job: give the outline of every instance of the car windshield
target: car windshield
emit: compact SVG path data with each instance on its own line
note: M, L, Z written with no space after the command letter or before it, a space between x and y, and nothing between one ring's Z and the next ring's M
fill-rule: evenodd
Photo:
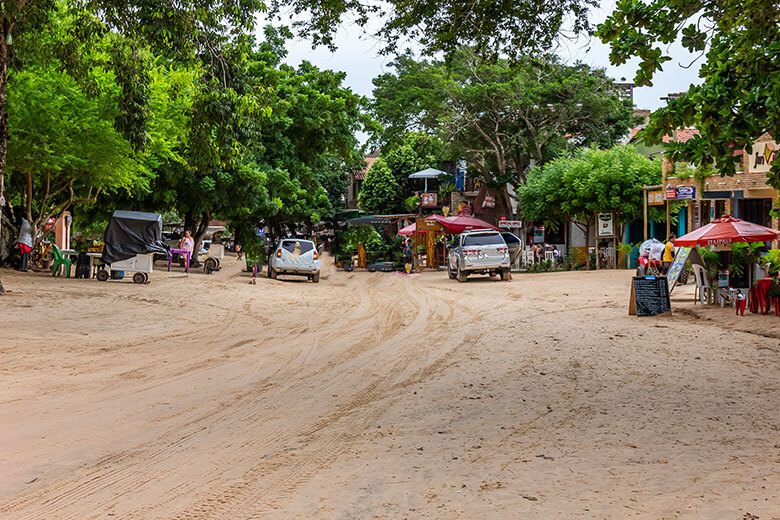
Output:
M313 249L313 243L309 241L299 240L283 240L281 246L284 249L290 253L293 253L296 247L296 244L299 244L301 254L307 253Z
M519 243L520 241L518 237L511 233L506 232L501 234L507 244L514 243Z
M499 234L495 233L496 234L490 234L468 235L465 238L463 244L465 246L484 246L489 245L504 244L503 240Z

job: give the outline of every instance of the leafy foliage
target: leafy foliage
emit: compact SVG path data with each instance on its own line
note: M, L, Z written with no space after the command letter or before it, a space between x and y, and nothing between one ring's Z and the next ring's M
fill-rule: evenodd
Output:
M401 192L396 179L386 161L381 157L379 157L368 172L358 197L358 204L362 212L373 214L387 214L395 211L400 201Z
M393 146L409 129L438 135L458 154L465 153L470 164L489 185L500 189L508 182L516 186L523 183L527 169L534 163L541 164L571 147L595 144L604 147L613 145L626 133L633 120L631 104L619 97L613 83L603 71L580 64L567 66L551 55L533 59L524 57L514 64L504 59L486 64L473 49L464 48L457 52L449 65L439 61L416 61L405 54L392 63L395 72L382 75L374 80L374 115L386 130L380 139L383 144Z
M706 0L680 1L654 0L648 1L626 0L618 3L616 9L605 22L598 27L598 34L603 41L611 44L610 60L615 64L623 64L636 55L641 59L635 78L637 85L651 85L653 77L670 58L660 49L680 36L683 47L698 58L706 57L699 74L703 81L701 85L690 86L686 94L669 102L667 107L653 113L650 123L643 132L645 141L651 144L660 143L664 135L671 134L674 129L695 126L701 135L684 143L669 143L666 148L679 158L698 164L714 164L721 175L735 174L734 150L745 148L752 153L752 142L767 132L776 137L780 134L780 13L776 0ZM780 161L775 161L767 178L770 185L780 189Z
M358 0L322 1L314 2L303 0L270 0L271 11L281 19L283 13L286 19L290 10L296 15L303 14L294 24L301 36L311 39L314 45L325 44L334 49L335 30L348 18L364 28L370 20L380 18L385 22L375 35L384 45L382 52L389 54L398 51L398 42L414 38L423 48L425 53L431 55L443 52L450 56L463 44L471 45L487 56L507 55L515 57L523 53L549 49L567 26L575 33L589 30L588 8L599 4L594 0L564 0L517 2L482 0L465 3L458 0L389 0L385 2L362 2Z

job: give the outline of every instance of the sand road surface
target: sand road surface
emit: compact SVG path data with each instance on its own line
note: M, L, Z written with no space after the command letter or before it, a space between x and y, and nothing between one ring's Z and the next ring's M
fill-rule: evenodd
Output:
M685 302L672 317L640 318L626 316L629 271L520 275L508 283L482 278L459 284L440 272L408 277L396 274L327 272L319 285L301 279L261 280L253 287L234 258L226 258L223 270L213 275L153 272L148 286L114 281L104 283L2 271L9 296L0 300L0 520L104 519L515 519L780 519L780 334L764 325L777 317L754 317L727 321L728 310L714 310L714 319L696 319Z

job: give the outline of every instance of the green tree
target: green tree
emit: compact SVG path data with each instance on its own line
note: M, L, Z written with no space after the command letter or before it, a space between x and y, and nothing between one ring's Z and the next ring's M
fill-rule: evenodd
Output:
M384 24L375 35L384 44L383 53L391 53L398 50L398 42L414 39L422 46L426 54L432 55L441 52L451 55L463 44L474 46L483 54L492 56L505 55L515 57L527 52L549 49L560 35L568 29L574 33L589 30L588 9L599 4L594 0L561 0L549 1L533 0L521 2L482 0L467 2L456 0L389 0L385 2L362 2L358 0L345 0L337 2L313 2L305 0L270 0L271 12L280 18L288 19L290 12L304 15L294 25L302 36L311 39L314 44L325 44L333 48L335 31L347 18L363 27L371 20L382 19Z
M635 79L637 85L651 85L653 77L671 57L662 50L678 38L692 56L692 61L705 57L700 71L701 85L691 85L685 94L652 114L650 123L642 133L646 143L657 144L675 129L694 126L700 130L700 136L683 143L669 143L667 149L680 159L699 164L715 164L721 175L732 175L735 171L733 150L745 148L750 152L754 140L769 131L774 137L780 134L780 11L777 0L702 0L680 1L654 0L641 2L633 0L619 2L615 10L598 28L597 35L611 46L610 60L621 65L636 56L641 60ZM769 184L780 190L780 161L775 161L768 176Z
M373 214L386 214L393 213L399 207L401 194L396 177L394 175L384 159L379 157L368 172L366 178L358 195L358 205L362 212Z
M606 150L591 148L577 150L573 154L562 156L530 171L525 185L519 188L518 197L521 215L527 220L541 222L553 228L572 221L585 235L587 244L590 240L590 229L596 214L600 212L610 212L614 214L618 240L622 242L624 225L641 217L644 205L642 186L661 184L661 162L648 159L640 154L631 146L619 146ZM665 220L665 213L657 208L650 208L650 218Z
M539 165L574 147L594 145L608 147L617 143L627 132L634 119L630 102L620 98L613 82L602 69L593 69L583 64L563 65L556 57L524 58L514 65L505 59L486 64L472 49L463 49L454 56L451 65L440 62L415 62L407 55L392 63L397 72L384 74L374 80L374 114L389 134L381 138L391 144L400 140L392 133L410 128L438 134L454 149L465 155L472 170L494 189L503 189L507 182L516 187L523 184L526 172L533 164ZM396 94L407 86L415 93L425 92L415 97Z
M94 203L101 192L113 193L149 185L148 172L138 162L130 144L113 126L116 104L112 102L113 91L116 87L106 75L103 79L103 94L94 98L87 98L73 78L49 67L40 69L33 69L13 75L14 88L9 97L9 120L11 132L8 159L9 183L14 204L24 208L25 217L33 227L36 247L38 239L38 230L52 217L58 215L66 208L78 203Z
M408 178L410 174L429 168L440 168L444 151L444 144L438 137L421 132L409 132L403 136L395 146L389 146L383 149L380 154L395 178L401 193L401 198L406 198L422 188L419 180L415 181Z

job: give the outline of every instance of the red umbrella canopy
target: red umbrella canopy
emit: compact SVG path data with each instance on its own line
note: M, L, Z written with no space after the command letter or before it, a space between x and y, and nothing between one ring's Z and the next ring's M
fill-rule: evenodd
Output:
M415 234L425 234L425 232L416 230L416 222L413 222L413 223L401 229L398 233L398 235L407 236L409 236Z
M445 217L436 215L427 218L433 219L441 223L448 232L454 234L460 233L467 230L480 229L486 229L499 230L496 227L482 220L473 217L465 216L453 216Z
M756 242L776 240L780 235L778 231L756 224L729 216L724 216L675 240L675 246L686 246L690 247L698 246L727 245L736 242Z

